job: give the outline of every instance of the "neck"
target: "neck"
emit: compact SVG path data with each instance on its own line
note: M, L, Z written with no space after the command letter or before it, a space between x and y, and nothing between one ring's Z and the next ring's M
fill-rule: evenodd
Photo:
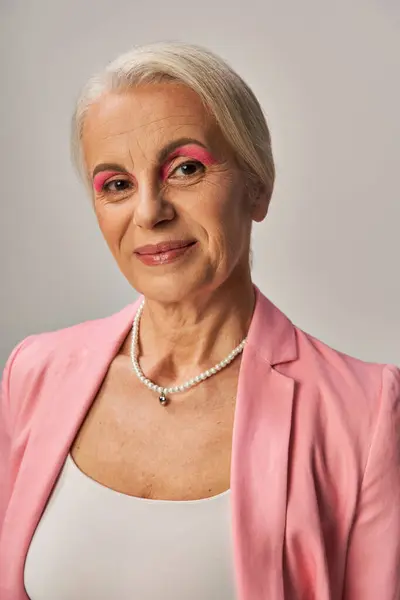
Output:
M200 295L194 299L171 304L166 304L151 300L146 301L140 325L140 353L143 358L150 361L154 366L162 362L166 369L174 376L179 376L189 370L201 369L221 360L246 337L253 313L255 300L254 288L249 274L247 281L228 281L211 293Z

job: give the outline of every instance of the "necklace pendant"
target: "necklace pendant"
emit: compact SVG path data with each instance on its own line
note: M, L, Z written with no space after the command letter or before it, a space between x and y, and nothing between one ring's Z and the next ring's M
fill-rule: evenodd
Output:
M164 395L166 394L162 393L159 398L159 401L162 406L166 406L168 403L168 398Z

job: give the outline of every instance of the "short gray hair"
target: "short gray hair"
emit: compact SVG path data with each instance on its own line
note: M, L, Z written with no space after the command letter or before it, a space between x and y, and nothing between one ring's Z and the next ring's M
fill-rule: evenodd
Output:
M141 84L156 83L167 81L182 83L197 93L216 120L223 136L233 150L239 163L248 174L264 187L269 200L272 194L275 177L275 170L269 129L261 107L256 97L250 88L243 80L223 59L201 46L179 42L159 42L137 47L115 59L101 72L91 77L84 87L76 104L72 120L71 152L74 164L83 180L89 184L82 151L82 134L86 114L91 104L100 98L103 93L129 90Z

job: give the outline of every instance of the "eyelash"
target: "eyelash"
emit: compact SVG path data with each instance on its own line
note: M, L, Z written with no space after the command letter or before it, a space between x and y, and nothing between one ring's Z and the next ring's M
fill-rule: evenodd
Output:
M176 171L181 168L185 166L192 165L196 165L194 166L200 167L201 172L205 172L205 166L200 161L193 159L192 160L188 160L178 165L174 168L170 174L171 175ZM197 170L196 172L192 174L187 176L188 177L194 176L198 174Z
M130 179L117 178L105 182L102 187L102 191L106 193L114 194L123 193L128 189L126 188L119 190L111 190L109 187L110 185L121 182L131 184ZM199 161L195 160L188 160L178 165L170 172L168 176L170 177L179 169L186 166L190 165L194 165L197 167L199 167L201 172L205 172L205 168L204 164ZM197 175L198 175L198 170L194 173L186 176L178 177L180 179L188 179Z
M103 184L102 189L101 191L107 193L113 194L117 194L123 192L125 192L127 188L121 189L123 190L111 190L109 187L110 185L121 182L129 184L132 183L127 179L126 179L119 178L108 181L107 181Z

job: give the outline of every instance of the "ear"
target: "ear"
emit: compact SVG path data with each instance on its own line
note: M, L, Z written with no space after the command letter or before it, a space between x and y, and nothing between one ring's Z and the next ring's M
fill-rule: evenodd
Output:
M266 217L268 211L270 200L270 195L267 191L265 187L261 182L257 182L252 184L249 193L249 197L251 212L251 216L254 222L262 222Z

